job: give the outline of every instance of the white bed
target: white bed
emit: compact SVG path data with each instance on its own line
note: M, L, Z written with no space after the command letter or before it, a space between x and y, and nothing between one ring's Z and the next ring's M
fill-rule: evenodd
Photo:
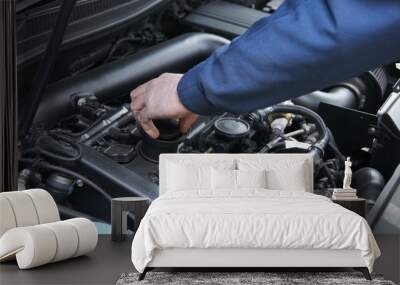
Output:
M372 270L374 260L381 254L365 219L319 195L312 194L313 168L312 156L300 154L277 154L257 155L247 154L189 155L167 154L160 156L160 197L153 202L141 223L132 244L132 261L137 270L145 274L148 269L156 267L343 267L361 268L366 278ZM264 174L259 169L266 170L266 179L269 184L261 188L251 184ZM231 186L224 171L236 174L235 187ZM211 178L208 166L213 166ZM196 174L192 177L190 172L195 170ZM218 180L213 182L210 187L209 180ZM281 187L291 188L284 191Z

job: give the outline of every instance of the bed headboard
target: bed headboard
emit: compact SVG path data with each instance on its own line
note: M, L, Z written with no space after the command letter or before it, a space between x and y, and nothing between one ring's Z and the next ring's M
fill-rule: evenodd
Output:
M200 164L204 165L207 164L214 165L212 164L232 162L237 168L237 161L258 161L273 164L287 165L293 163L300 163L304 162L305 174L305 187L307 192L313 192L313 156L310 154L161 154L159 161L159 196L166 192L166 188L168 176L167 173L169 163L178 163L184 161L189 161L195 165Z

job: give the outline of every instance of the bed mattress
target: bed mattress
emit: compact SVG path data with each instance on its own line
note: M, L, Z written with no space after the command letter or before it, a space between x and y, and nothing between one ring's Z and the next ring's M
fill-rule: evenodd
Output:
M200 195L195 191L173 192L164 194L154 201L143 219L135 235L132 246L132 260L136 269L141 273L152 260L156 250L179 248L180 249L230 249L308 249L359 250L366 266L371 272L374 261L380 254L379 248L365 219L358 215L332 202L328 198L310 193L297 191L285 191L258 189L247 189L217 196Z

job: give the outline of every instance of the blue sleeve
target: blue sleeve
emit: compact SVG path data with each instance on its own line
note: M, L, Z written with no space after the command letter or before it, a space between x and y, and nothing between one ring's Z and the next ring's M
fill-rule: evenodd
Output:
M260 108L269 106L325 87L360 74L371 69L394 61L400 57L400 0L288 0L271 16L258 21L245 33L227 45L217 50L206 60L188 71L178 84L178 94L183 104L191 111L200 114L215 114L227 111L234 113L248 112Z

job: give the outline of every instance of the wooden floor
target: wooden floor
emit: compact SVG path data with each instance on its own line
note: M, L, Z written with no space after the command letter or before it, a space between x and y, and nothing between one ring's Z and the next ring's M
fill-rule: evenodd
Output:
M131 240L120 243L111 242L110 236L104 235L100 235L98 245L95 251L87 256L85 256L28 270L19 270L15 262L9 262L0 265L0 285L39 284L115 284L119 277L122 273L135 271L134 270L130 257ZM379 273L383 274L385 278L400 284L400 236L377 236L377 240L382 252L382 257L377 260L375 264L375 273Z

